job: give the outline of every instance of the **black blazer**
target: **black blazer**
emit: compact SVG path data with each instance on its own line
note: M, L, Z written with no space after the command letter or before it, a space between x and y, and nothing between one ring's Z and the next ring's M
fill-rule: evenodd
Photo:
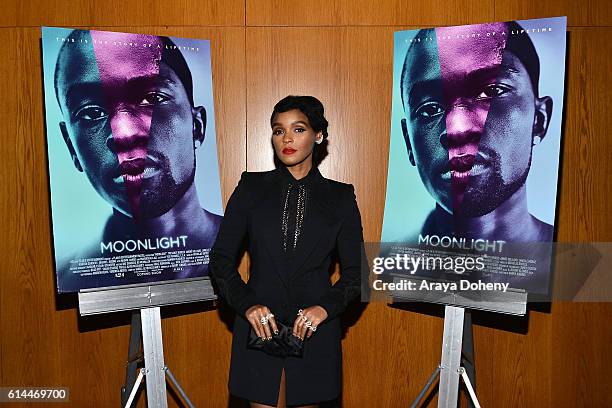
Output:
M281 368L285 368L288 405L312 403L335 398L341 389L341 373L340 324L337 318L360 292L360 281L363 237L360 216L352 185L333 181L322 177L316 168L309 184L310 194L304 226L291 263L285 263L281 246L281 201L285 177L292 177L286 168L282 167L273 171L256 173L244 172L238 185L229 200L217 239L211 251L209 269L218 287L220 294L237 312L234 330L230 376L230 390L233 394L250 400L276 406ZM282 322L292 324L298 310L315 305L321 305L329 315L311 338L306 340L303 358L278 358L269 356L262 352L246 349L246 343L250 327L244 315L247 309L256 304L266 305ZM236 268L237 255L246 236L251 262L250 277L247 284L242 280ZM332 256L336 249L340 260L341 277L332 287L329 272Z

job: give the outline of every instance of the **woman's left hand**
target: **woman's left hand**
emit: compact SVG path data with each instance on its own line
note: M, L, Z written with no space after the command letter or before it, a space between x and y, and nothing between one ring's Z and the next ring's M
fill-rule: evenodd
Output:
M293 334L301 339L308 338L317 330L318 325L326 319L328 315L325 309L321 306L315 305L302 310L298 313L293 326Z

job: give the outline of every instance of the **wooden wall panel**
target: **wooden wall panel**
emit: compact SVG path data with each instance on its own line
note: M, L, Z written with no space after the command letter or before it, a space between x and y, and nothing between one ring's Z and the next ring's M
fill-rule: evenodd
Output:
M20 1L11 0L3 8L3 12L0 16L0 27L49 26L79 27L86 26L110 26L114 27L129 26L149 27L158 26L169 26L244 25L244 0L210 0L206 1L186 0L175 1L171 0L150 1L142 0L123 1L117 0L96 1L86 0L52 0L39 2L30 0Z
M345 0L345 9L351 24L362 25L418 25L422 28L436 26L469 24L487 22L493 18L494 0L453 0L441 2L437 0L409 1L401 0L388 0L383 4L376 0L359 1L358 8L355 1Z
M610 344L612 344L612 331L610 327L610 316L612 316L612 303L578 303L560 302L553 304L552 323L552 335L550 339L551 351L551 360L550 373L553 383L551 389L551 407L612 407L612 395L608 389L612 381L612 373L608 368L612 360L609 353Z
M314 0L299 2L288 0L246 0L246 24L249 26L275 26L279 25L302 26L339 26L347 24L347 18L344 7L344 0Z
M495 14L496 21L518 20L536 18L562 16L568 16L568 25L573 26L612 26L612 2L603 0L589 0L580 2L569 0L547 1L519 0L517 1L496 1Z
M435 0L414 1L398 0L387 0L383 2L376 0L315 0L299 2L288 0L246 0L246 21L248 26L312 26L373 25L418 25L422 27L465 24L492 21L494 14L494 0L453 0L442 2Z
M247 118L247 168L251 171L260 171L274 168L273 160L274 156L271 143L270 116L274 104L282 98L290 94L296 95L311 94L319 98L326 108L326 115L330 123L329 134L330 151L335 146L347 147L342 141L347 136L341 118L341 113L346 107L346 92L340 85L343 73L342 68L345 58L344 44L346 36L346 28L247 28L246 41L249 52L247 63L247 104L249 108ZM323 161L322 172L328 175L327 171L342 171L342 166L349 163L345 161L336 161L331 168L328 161ZM341 159L330 155L335 161Z
M509 407L554 407L563 405L551 405L551 392L556 380L562 373L556 373L551 377L551 360L561 357L553 354L550 341L552 320L549 314L529 310L527 317L506 316L484 312L473 312L475 353L476 369L476 384L478 397L482 406Z
M609 212L610 205L609 194L612 190L612 180L602 175L612 172L612 165L609 159L612 155L612 147L608 139L609 117L607 106L612 97L612 90L602 85L612 80L612 74L610 58L612 47L609 37L612 33L612 28L571 28L569 35L565 116L565 125L563 137L563 156L560 182L561 196L559 205L558 240L567 242L580 241L612 241L612 219Z

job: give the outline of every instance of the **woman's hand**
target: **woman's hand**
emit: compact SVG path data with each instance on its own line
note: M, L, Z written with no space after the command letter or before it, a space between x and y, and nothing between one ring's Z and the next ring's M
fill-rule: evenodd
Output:
M316 330L319 324L323 322L328 316L327 312L322 306L314 305L298 312L298 315L295 320L293 327L293 334L303 340L305 337L309 338Z
M259 304L251 307L245 312L245 316L255 331L258 337L259 337L263 340L270 340L272 337L272 332L277 333L278 329L273 315L267 307Z

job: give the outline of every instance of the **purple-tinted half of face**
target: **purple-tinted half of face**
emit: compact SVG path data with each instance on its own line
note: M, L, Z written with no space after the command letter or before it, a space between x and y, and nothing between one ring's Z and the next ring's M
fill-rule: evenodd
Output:
M448 153L448 171L451 182L453 214L460 213L464 195L472 177L477 177L483 170L488 159L486 152L479 152L479 142L484 130L490 106L490 98L479 96L478 85L488 80L494 81L499 71L506 42L507 31L504 23L494 23L452 27L435 28L445 109L445 134L442 138Z
M146 79L150 80L159 75L163 46L159 37L146 35L108 32L91 30L91 34L103 95L107 106L111 130L111 139L107 143L117 155L119 165L113 182L124 185L133 218L138 218L140 214L140 201L142 182L147 173L147 148L152 122L153 108L142 101L139 93L130 94L130 89L134 89L139 81Z

